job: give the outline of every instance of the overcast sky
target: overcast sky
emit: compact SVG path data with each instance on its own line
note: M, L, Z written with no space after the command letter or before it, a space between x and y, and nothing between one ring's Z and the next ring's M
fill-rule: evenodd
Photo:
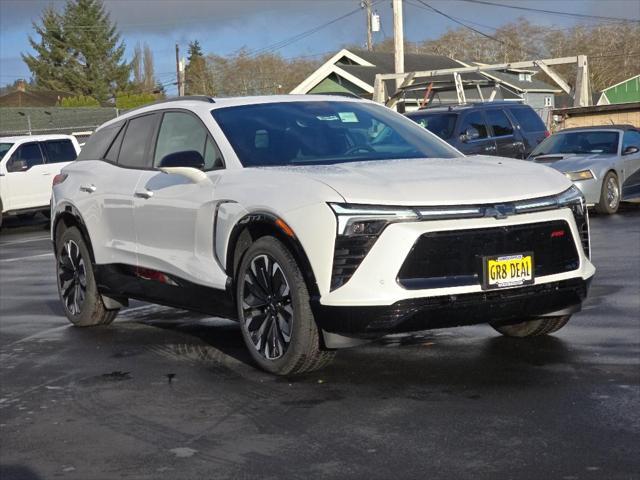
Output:
M154 53L157 77L163 82L171 82L175 74L175 59L174 46L177 41L184 52L189 41L198 39L206 53L229 54L243 47L253 50L268 47L337 18L358 8L361 0L104 0L105 6L118 26L127 47L128 57L138 41L147 42ZM16 78L29 77L29 71L20 58L20 52L30 52L28 36L34 34L30 22L37 21L43 8L50 4L62 10L65 2L60 0L0 0L0 84L12 83ZM522 15L534 23L564 27L576 23L579 19L567 16L543 14L474 4L459 0L424 0L429 4L489 34L493 33L493 29ZM334 50L346 43L365 43L365 14L359 11L277 51L286 57L321 54ZM626 18L640 18L640 0L491 0L498 3L582 14ZM458 26L449 20L417 6L418 0L407 0L404 7L406 39L413 41L435 38L446 30ZM393 34L390 0L375 0L374 8L381 16L383 30L373 37L379 41ZM167 92L175 92L175 87L167 86Z

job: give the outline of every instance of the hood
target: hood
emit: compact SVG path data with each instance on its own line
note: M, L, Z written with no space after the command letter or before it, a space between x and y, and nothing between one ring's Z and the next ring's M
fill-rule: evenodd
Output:
M562 172L571 172L589 169L605 162L609 162L618 156L611 154L550 154L533 159L535 163L547 165Z
M284 167L331 186L349 203L400 205L446 205L488 203L513 201L557 194L571 187L571 182L555 170L527 161L495 157L478 156L474 157L386 160L347 163L328 165Z

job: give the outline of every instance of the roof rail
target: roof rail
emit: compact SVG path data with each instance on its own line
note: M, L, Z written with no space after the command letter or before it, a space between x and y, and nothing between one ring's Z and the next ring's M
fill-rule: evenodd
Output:
M214 98L209 96L203 95L192 95L188 96L184 96L172 97L160 100L153 104L158 104L179 101L201 101L209 103L215 103Z
M314 92L316 93L306 94L309 95L313 95L334 96L339 96L351 98L362 99L362 97L354 93L350 92Z

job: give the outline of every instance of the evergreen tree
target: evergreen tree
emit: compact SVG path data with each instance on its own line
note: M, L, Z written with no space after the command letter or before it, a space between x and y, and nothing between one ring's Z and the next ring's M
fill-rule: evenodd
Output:
M188 54L188 62L185 68L185 92L187 95L198 94L213 94L213 90L212 79L207 67L207 63L198 40L189 43Z
M52 90L66 91L68 86L64 79L64 67L69 61L70 57L63 30L63 17L51 7L47 7L43 12L40 26L33 21L33 28L41 38L38 43L29 36L29 42L36 53L35 57L31 55L21 55L27 65L39 87Z
M62 15L50 8L44 11L40 25L34 24L34 29L41 38L40 42L29 40L37 55L23 55L24 60L39 84L43 87L67 91L105 101L116 91L125 86L129 78L130 66L123 61L125 46L103 5L101 0L68 0Z

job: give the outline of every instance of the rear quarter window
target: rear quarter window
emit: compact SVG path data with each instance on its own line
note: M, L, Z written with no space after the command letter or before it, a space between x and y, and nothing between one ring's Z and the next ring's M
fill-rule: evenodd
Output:
M546 128L542 120L535 111L529 108L510 108L509 110L511 114L515 117L521 128L526 132L534 132L545 131Z
M107 150L122 127L124 123L117 123L100 129L93 133L86 142L78 156L78 160L99 160L103 158Z
M55 163L70 162L76 159L77 156L75 148L73 144L70 140L53 140L51 141L47 141L42 144L44 151L45 149L47 163Z

